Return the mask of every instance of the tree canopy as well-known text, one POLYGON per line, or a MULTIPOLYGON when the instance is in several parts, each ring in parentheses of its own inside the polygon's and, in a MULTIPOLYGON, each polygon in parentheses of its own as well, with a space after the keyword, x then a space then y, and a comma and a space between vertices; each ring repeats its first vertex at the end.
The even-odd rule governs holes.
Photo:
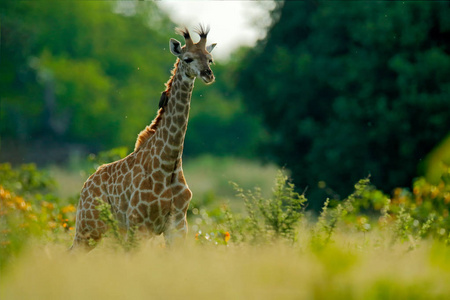
POLYGON ((269 136, 261 149, 261 155, 274 160, 292 170, 297 186, 308 186, 309 199, 325 199, 325 195, 335 197, 348 193, 349 183, 370 175, 375 184, 387 191, 396 186, 409 185, 425 155, 449 133, 450 121, 450 4, 446 2, 433 3, 415 2, 353 2, 349 3, 310 1, 287 1, 278 5, 272 14, 273 22, 265 39, 247 54, 237 74, 237 83, 251 112, 261 115, 269 136))
MULTIPOLYGON (((7 1, 0 3, 1 37, 1 66, 0 70, 1 110, 0 134, 2 139, 27 144, 35 140, 54 141, 53 145, 77 144, 92 152, 125 145, 131 151, 138 133, 156 116, 160 94, 169 78, 175 58, 168 50, 169 39, 176 36, 173 29, 179 24, 173 24, 168 17, 154 2, 50 1, 7 1)), ((253 118, 242 118, 244 111, 236 93, 228 91, 230 72, 220 64, 213 67, 218 82, 206 88, 199 81, 196 85, 185 152, 189 155, 211 152, 251 155, 251 143, 238 144, 232 133, 235 128, 241 128, 243 133, 253 131, 257 123, 253 118), (227 144, 234 145, 230 151, 227 144)))

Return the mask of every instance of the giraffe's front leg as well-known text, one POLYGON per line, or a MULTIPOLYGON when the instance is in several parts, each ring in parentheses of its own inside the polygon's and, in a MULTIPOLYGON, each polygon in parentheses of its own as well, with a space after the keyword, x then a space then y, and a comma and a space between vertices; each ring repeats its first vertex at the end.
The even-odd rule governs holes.
POLYGON ((186 216, 190 201, 192 197, 192 193, 188 187, 186 183, 182 169, 181 168, 176 171, 172 185, 172 190, 173 198, 172 196, 171 215, 171 223, 168 229, 165 233, 165 237, 166 241, 169 245, 179 241, 183 241, 187 237, 188 228, 186 216))

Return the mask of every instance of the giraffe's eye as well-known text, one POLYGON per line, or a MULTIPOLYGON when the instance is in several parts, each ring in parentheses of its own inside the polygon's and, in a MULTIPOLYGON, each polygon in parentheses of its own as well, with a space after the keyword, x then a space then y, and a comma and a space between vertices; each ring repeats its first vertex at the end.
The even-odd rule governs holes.
POLYGON ((194 60, 191 58, 186 58, 183 60, 187 63, 190 63, 194 60))
POLYGON ((213 60, 211 58, 209 61, 209 64, 212 64, 213 62, 213 60))

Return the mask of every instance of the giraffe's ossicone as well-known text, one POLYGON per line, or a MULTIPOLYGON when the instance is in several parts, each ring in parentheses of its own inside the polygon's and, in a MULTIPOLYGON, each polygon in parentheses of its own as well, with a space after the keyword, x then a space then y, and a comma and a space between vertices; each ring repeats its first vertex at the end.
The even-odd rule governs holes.
POLYGON ((182 168, 182 152, 187 126, 192 92, 195 78, 200 77, 207 85, 216 80, 210 67, 213 60, 210 53, 216 44, 206 46, 206 40, 209 29, 201 27, 196 31, 200 36, 200 41, 194 44, 187 29, 177 29, 177 33, 184 35, 185 47, 175 39, 170 39, 170 50, 177 58, 171 77, 166 84, 166 89, 162 94, 159 103, 160 107, 156 117, 138 136, 134 151, 126 157, 118 161, 99 167, 96 172, 89 177, 82 189, 76 217, 76 229, 73 247, 84 246, 90 248, 90 240, 98 241, 108 229, 108 225, 98 217, 100 213, 96 208, 100 203, 99 199, 110 204, 113 215, 117 220, 120 227, 126 231, 132 227, 151 234, 164 234, 166 241, 170 243, 174 238, 187 236, 186 214, 192 194, 186 182, 182 168))

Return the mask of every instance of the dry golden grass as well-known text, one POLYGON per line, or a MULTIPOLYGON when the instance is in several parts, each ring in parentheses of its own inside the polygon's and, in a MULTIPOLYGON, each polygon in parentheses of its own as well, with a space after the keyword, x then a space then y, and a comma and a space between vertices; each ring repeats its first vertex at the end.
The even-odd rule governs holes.
POLYGON ((105 243, 90 253, 69 254, 61 244, 46 245, 38 244, 31 247, 3 272, 0 288, 0 298, 4 300, 11 299, 174 299, 178 298, 197 299, 412 299, 444 299, 450 295, 450 250, 440 245, 424 243, 418 249, 407 252, 403 246, 388 247, 382 246, 378 247, 358 246, 354 241, 360 241, 360 235, 350 239, 341 236, 330 246, 320 251, 313 251, 307 244, 296 248, 280 245, 253 247, 200 246, 188 243, 184 248, 166 249, 158 239, 143 245, 136 252, 128 253, 114 251, 105 243))

